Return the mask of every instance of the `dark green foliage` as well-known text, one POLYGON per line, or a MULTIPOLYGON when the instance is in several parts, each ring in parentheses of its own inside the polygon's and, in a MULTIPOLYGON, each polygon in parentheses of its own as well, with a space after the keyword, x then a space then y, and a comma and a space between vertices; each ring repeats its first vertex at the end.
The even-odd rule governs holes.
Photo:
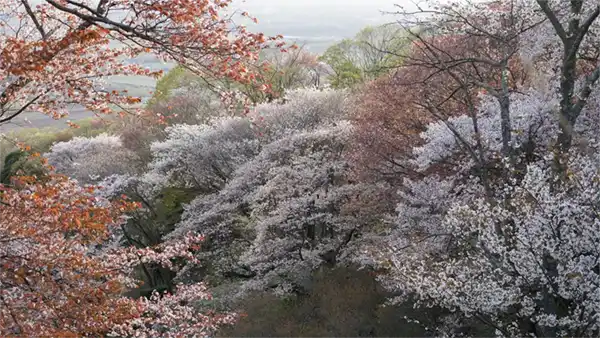
POLYGON ((31 153, 21 150, 17 150, 10 153, 5 157, 0 174, 0 184, 9 185, 11 182, 11 177, 19 175, 34 175, 41 178, 46 173, 46 169, 42 165, 38 158, 30 158, 31 153))
POLYGON ((154 221, 160 224, 161 231, 161 235, 165 235, 173 230, 175 225, 179 222, 184 209, 183 208, 184 205, 190 202, 199 194, 191 189, 172 187, 168 187, 163 190, 160 196, 159 202, 157 203, 156 208, 157 219, 154 221))
POLYGON ((282 299, 270 294, 260 293, 249 296, 235 307, 248 314, 233 327, 224 329, 220 334, 229 337, 358 337, 362 336, 371 337, 393 336, 398 337, 420 337, 433 335, 423 327, 437 320, 441 312, 432 309, 414 310, 411 303, 386 307, 382 306, 389 296, 368 271, 358 271, 348 268, 338 268, 334 269, 323 269, 314 273, 312 287, 309 293, 303 296, 292 296, 282 299), (423 325, 415 324, 403 319, 404 316, 418 319, 423 325))
MULTIPOLYGON (((156 246, 162 242, 162 237, 172 231, 176 223, 178 223, 183 212, 183 205, 194 199, 198 194, 192 190, 182 188, 170 187, 164 189, 155 201, 148 201, 134 191, 126 193, 131 199, 141 202, 148 211, 133 213, 127 224, 121 229, 123 229, 127 246, 146 247, 156 246)), ((142 264, 137 271, 137 278, 145 282, 140 288, 130 291, 129 295, 133 297, 146 296, 150 295, 154 290, 161 291, 169 291, 173 289, 173 281, 176 276, 171 270, 162 268, 158 266, 146 264, 142 264)))
POLYGON ((22 158, 26 156, 26 152, 18 150, 8 154, 4 160, 4 163, 0 172, 0 183, 7 185, 10 183, 10 177, 14 175, 18 168, 22 158))

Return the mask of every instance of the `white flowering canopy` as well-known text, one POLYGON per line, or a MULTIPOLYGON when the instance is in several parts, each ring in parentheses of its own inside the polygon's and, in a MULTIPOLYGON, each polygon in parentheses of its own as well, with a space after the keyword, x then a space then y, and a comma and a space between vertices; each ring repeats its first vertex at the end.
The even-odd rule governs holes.
POLYGON ((50 165, 55 167, 56 171, 74 178, 83 183, 94 183, 111 175, 131 173, 135 173, 137 157, 135 153, 123 147, 119 136, 111 135, 105 133, 92 138, 76 137, 69 141, 55 143, 51 148, 49 152, 43 155, 48 159, 50 165))
POLYGON ((431 123, 421 136, 424 143, 414 149, 413 165, 424 175, 419 179, 406 179, 399 192, 401 199, 390 234, 382 237, 378 247, 367 251, 382 261, 389 272, 381 280, 391 289, 418 297, 420 305, 441 306, 487 324, 500 336, 596 336, 600 334, 600 169, 598 135, 600 113, 599 96, 595 86, 600 74, 597 54, 600 6, 594 1, 518 1, 502 0, 482 3, 461 2, 449 7, 437 7, 442 13, 435 23, 447 27, 452 18, 464 18, 454 22, 452 27, 461 34, 474 34, 475 29, 496 35, 508 16, 506 9, 520 21, 512 24, 528 25, 528 30, 519 30, 517 49, 520 59, 531 67, 533 80, 502 93, 489 91, 477 98, 475 111, 431 123), (503 133, 504 126, 510 127, 507 134, 503 133), (468 25, 466 18, 474 18, 468 25))

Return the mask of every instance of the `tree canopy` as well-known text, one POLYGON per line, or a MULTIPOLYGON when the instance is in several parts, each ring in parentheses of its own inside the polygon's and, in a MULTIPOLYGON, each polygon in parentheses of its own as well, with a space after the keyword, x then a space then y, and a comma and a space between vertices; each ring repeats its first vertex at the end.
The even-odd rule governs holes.
POLYGON ((373 27, 365 27, 352 39, 345 39, 328 48, 320 58, 331 67, 332 71, 330 83, 335 88, 348 88, 365 81, 374 79, 400 66, 402 62, 402 56, 411 40, 411 35, 401 26, 394 23, 373 27))

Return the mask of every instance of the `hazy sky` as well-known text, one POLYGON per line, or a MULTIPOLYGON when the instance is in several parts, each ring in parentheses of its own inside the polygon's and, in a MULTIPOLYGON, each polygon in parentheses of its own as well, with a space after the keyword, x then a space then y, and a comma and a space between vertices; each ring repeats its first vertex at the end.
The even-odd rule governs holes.
POLYGON ((404 0, 238 0, 237 3, 248 8, 271 10, 277 12, 288 9, 299 9, 304 12, 314 10, 342 12, 350 13, 375 12, 379 9, 392 9, 395 3, 408 1, 404 0))

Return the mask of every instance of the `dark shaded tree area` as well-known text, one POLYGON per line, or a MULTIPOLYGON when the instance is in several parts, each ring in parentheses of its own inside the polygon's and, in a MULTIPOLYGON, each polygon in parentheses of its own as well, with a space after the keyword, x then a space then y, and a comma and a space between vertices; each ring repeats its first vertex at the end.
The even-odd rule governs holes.
POLYGON ((221 330, 220 335, 224 337, 237 337, 241 336, 262 337, 386 337, 410 337, 434 336, 434 333, 426 329, 439 318, 440 310, 419 311, 414 309, 410 303, 391 306, 383 306, 390 295, 376 282, 372 273, 349 268, 323 269, 313 274, 309 289, 305 293, 282 299, 276 296, 263 293, 251 294, 236 305, 246 314, 234 327, 221 330), (406 320, 404 315, 420 322, 419 324, 406 320))

